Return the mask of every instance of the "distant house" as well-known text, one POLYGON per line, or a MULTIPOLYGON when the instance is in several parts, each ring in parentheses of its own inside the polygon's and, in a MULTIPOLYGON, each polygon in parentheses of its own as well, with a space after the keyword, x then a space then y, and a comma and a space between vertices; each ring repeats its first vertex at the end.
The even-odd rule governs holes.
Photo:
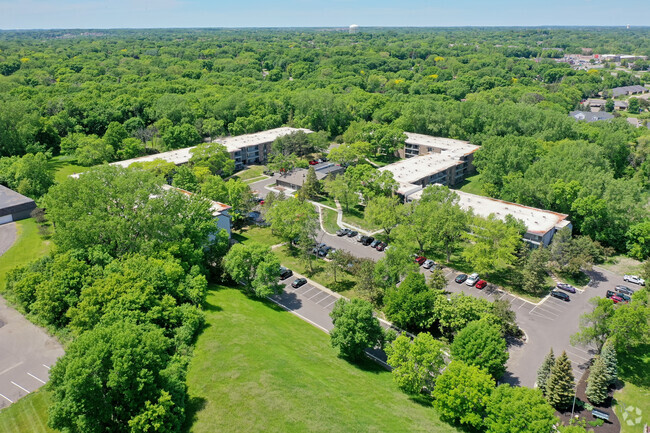
POLYGON ((589 123, 597 121, 613 119, 615 117, 611 113, 603 112, 573 111, 568 114, 578 121, 584 121, 589 123))
POLYGON ((627 86, 614 88, 611 90, 613 98, 632 95, 643 94, 650 92, 648 89, 642 86, 638 85, 633 85, 631 86, 627 86))
POLYGON ((29 218, 31 211, 35 209, 36 207, 35 201, 4 186, 0 185, 0 225, 3 224, 24 219, 29 218))
POLYGON ((618 111, 627 110, 627 109, 629 105, 627 101, 615 101, 614 104, 614 109, 618 111))
MULTIPOLYGON (((308 171, 307 169, 297 168, 279 177, 276 182, 278 186, 280 186, 298 191, 303 185, 306 179, 308 171)), ((313 166, 316 176, 319 181, 324 179, 329 175, 335 176, 344 172, 346 170, 339 165, 331 163, 325 162, 313 166)))
POLYGON ((586 100, 585 104, 589 107, 590 111, 593 112, 605 111, 606 100, 604 99, 599 99, 591 98, 586 100))

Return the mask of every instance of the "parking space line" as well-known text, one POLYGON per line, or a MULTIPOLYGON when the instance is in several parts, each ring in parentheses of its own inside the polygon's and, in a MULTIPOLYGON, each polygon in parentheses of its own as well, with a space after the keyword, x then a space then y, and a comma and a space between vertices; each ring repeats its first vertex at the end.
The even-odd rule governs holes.
POLYGON ((330 303, 323 308, 328 308, 335 303, 338 299, 336 299, 330 303))
POLYGON ((41 364, 48 370, 50 370, 50 367, 44 364, 41 364))
MULTIPOLYGON (((312 300, 313 299, 320 295, 324 294, 327 295, 327 293, 322 291, 319 291, 319 293, 317 293, 314 295, 308 298, 308 300, 312 300)), ((312 301, 316 303, 318 302, 316 301, 312 301)))
POLYGON ((569 349, 565 349, 569 355, 574 356, 581 359, 585 361, 589 361, 589 358, 586 358, 577 354, 570 352, 569 349))
POLYGON ((317 304, 323 306, 321 303, 324 301, 328 303, 330 302, 330 298, 334 298, 335 300, 338 299, 330 295, 329 295, 324 298, 318 301, 317 304))
POLYGON ((532 310, 528 313, 530 314, 544 319, 552 321, 556 319, 552 317, 548 317, 537 312, 535 311, 534 313, 532 310))
POLYGON ((11 403, 15 402, 2 394, 0 394, 0 398, 1 397, 10 402, 11 403))
POLYGON ((0 374, 1 375, 23 364, 23 361, 20 361, 14 365, 5 369, 6 370, 1 371, 0 374))
POLYGON ((29 391, 23 387, 19 385, 12 381, 9 382, 11 383, 22 390, 28 393, 30 393, 30 391, 29 391))
POLYGON ((562 304, 549 304, 548 302, 541 305, 541 307, 546 308, 548 308, 556 310, 560 312, 563 312, 567 310, 567 308, 561 309, 563 308, 557 308, 562 304))
POLYGON ((299 293, 300 295, 305 296, 307 295, 307 293, 311 292, 311 291, 316 289, 316 287, 313 287, 313 286, 309 288, 310 289, 303 292, 299 293))
POLYGON ((37 377, 32 374, 28 372, 27 373, 28 375, 42 383, 45 384, 46 382, 37 377))
POLYGON ((570 348, 578 351, 583 352, 588 355, 591 355, 589 351, 587 350, 582 349, 575 346, 570 346, 570 348))

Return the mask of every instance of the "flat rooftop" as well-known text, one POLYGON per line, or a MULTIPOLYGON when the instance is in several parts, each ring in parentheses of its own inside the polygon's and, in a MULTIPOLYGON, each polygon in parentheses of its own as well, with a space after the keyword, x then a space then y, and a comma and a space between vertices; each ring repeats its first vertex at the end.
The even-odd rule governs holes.
POLYGON ((279 137, 293 133, 298 131, 302 131, 308 134, 312 132, 311 130, 304 128, 281 127, 273 129, 254 133, 216 139, 212 141, 225 145, 229 152, 240 150, 245 147, 272 142, 279 137))
MULTIPOLYGON (((213 211, 213 215, 216 216, 220 215, 224 211, 231 209, 231 206, 225 204, 220 202, 212 201, 214 200, 209 200, 211 204, 211 210, 213 211)), ((189 197, 190 196, 194 195, 192 192, 185 190, 165 184, 161 187, 165 190, 170 191, 176 191, 185 195, 189 197)))
MULTIPOLYGON (((302 131, 310 134, 312 130, 301 128, 281 127, 265 131, 237 136, 227 137, 214 140, 212 141, 223 144, 229 152, 233 152, 248 146, 257 145, 272 142, 277 138, 298 131, 302 131)), ((186 163, 189 161, 192 155, 190 151, 196 147, 196 146, 180 149, 160 153, 111 163, 110 165, 118 165, 123 167, 127 167, 136 162, 146 162, 160 159, 178 165, 186 163)))
POLYGON ((433 147, 438 151, 405 159, 385 166, 379 169, 381 171, 388 171, 392 172, 396 181, 401 184, 414 183, 426 177, 448 169, 463 162, 463 157, 476 151, 480 147, 465 141, 406 132, 407 137, 406 144, 433 147))
POLYGON ((34 200, 23 195, 13 190, 2 185, 0 185, 0 216, 3 216, 18 212, 35 208, 35 204, 34 200))
MULTIPOLYGON (((501 220, 505 220, 506 216, 510 215, 519 220, 523 221, 527 228, 528 232, 541 236, 557 226, 562 226, 568 223, 566 219, 568 215, 545 210, 487 197, 477 195, 457 190, 453 190, 459 197, 459 205, 465 210, 472 210, 475 214, 484 217, 488 217, 491 213, 501 220)), ((421 198, 422 190, 409 196, 409 199, 417 200, 421 198)))

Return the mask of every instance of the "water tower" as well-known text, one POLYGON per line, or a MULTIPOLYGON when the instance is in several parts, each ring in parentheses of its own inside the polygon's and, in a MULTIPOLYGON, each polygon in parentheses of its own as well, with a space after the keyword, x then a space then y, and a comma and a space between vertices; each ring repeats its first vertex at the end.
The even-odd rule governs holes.
POLYGON ((359 28, 359 26, 355 24, 353 24, 349 26, 349 33, 354 33, 358 32, 359 28))

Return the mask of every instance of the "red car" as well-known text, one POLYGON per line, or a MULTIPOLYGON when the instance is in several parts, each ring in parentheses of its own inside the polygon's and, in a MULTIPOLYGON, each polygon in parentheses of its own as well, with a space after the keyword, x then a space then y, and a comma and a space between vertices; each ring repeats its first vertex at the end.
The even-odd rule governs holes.
POLYGON ((621 297, 617 295, 612 295, 610 299, 616 304, 619 303, 623 303, 625 302, 621 297))
POLYGON ((479 280, 475 285, 476 288, 478 289, 482 289, 486 287, 487 286, 487 282, 484 280, 479 280))
POLYGON ((309 165, 316 165, 319 163, 315 160, 311 160, 310 162, 309 160, 309 165))
POLYGON ((426 258, 422 256, 416 256, 415 258, 415 262, 419 265, 421 266, 426 260, 426 258))

